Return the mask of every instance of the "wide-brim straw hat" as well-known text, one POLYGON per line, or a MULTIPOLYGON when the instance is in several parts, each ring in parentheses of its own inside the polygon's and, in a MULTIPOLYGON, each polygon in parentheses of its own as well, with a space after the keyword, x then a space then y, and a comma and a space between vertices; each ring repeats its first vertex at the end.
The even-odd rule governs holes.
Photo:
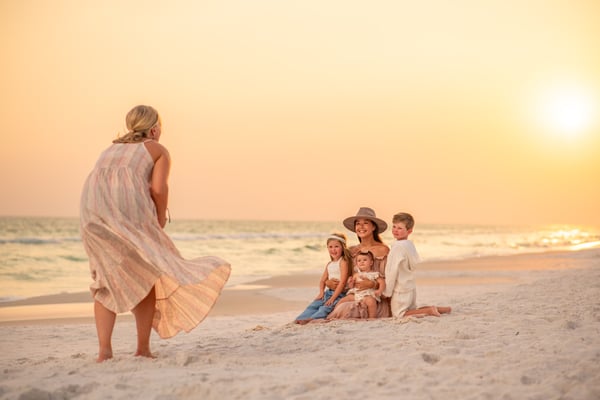
POLYGON ((378 228, 378 232, 381 233, 387 229, 388 225, 384 220, 377 218, 374 210, 370 208, 366 207, 361 207, 358 211, 355 216, 347 217, 349 218, 344 219, 343 224, 346 228, 355 233, 355 223, 357 219, 367 219, 372 221, 378 228))

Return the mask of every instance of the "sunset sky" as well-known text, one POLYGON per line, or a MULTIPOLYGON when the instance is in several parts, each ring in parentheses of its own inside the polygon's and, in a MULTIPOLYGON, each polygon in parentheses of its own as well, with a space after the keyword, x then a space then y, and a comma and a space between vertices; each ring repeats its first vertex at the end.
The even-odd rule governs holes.
POLYGON ((277 220, 339 220, 354 213, 360 206, 372 206, 387 221, 397 211, 411 211, 419 222, 461 224, 580 224, 600 226, 600 4, 597 0, 383 1, 292 1, 270 0, 170 1, 0 0, 0 120, 2 143, 0 150, 0 215, 39 216, 77 216, 82 185, 98 156, 125 127, 124 116, 135 104, 152 104, 164 120, 162 142, 172 154, 170 210, 174 218, 277 220))

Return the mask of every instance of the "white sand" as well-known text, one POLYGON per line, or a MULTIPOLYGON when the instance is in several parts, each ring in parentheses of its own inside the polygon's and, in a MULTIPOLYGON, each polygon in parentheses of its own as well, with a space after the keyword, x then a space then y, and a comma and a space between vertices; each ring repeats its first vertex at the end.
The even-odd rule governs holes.
POLYGON ((290 323, 314 295, 318 277, 294 277, 257 282, 268 287, 226 292, 212 314, 193 332, 163 341, 153 334, 152 345, 158 359, 135 358, 131 355, 135 347, 135 329, 131 318, 119 318, 113 340, 115 359, 101 364, 94 363, 97 347, 94 325, 89 317, 77 319, 14 321, 0 313, 0 344, 1 358, 0 399, 311 399, 538 399, 600 399, 600 249, 573 253, 556 253, 425 264, 418 273, 419 304, 451 305, 454 311, 448 316, 406 320, 344 321, 301 326, 290 323), (273 307, 261 312, 271 302, 273 307))

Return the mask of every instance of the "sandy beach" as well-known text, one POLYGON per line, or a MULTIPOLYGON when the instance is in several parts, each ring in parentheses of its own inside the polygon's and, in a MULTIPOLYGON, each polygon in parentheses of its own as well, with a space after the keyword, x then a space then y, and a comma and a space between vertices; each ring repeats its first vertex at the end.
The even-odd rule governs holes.
POLYGON ((290 323, 316 294, 317 274, 277 277, 226 289, 207 319, 189 334, 182 333, 169 340, 161 340, 153 333, 152 344, 157 359, 134 358, 135 328, 130 315, 119 315, 113 338, 115 358, 102 364, 95 363, 97 346, 89 293, 52 295, 0 305, 0 345, 1 357, 0 399, 248 399, 410 398, 422 399, 600 399, 600 248, 573 252, 560 252, 423 263, 417 273, 418 305, 451 305, 453 313, 439 317, 333 322, 301 326, 290 323))

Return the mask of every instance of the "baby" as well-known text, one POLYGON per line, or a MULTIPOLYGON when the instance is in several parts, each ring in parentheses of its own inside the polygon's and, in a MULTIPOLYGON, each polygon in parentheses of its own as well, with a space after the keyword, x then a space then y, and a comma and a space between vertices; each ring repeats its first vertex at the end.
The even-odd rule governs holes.
POLYGON ((380 302, 381 293, 385 290, 385 281, 378 271, 373 271, 374 259, 374 254, 368 251, 357 254, 355 261, 356 265, 355 272, 351 278, 351 282, 357 282, 365 280, 375 281, 377 289, 371 288, 360 290, 352 288, 346 293, 348 294, 337 303, 341 303, 353 301, 357 303, 363 303, 367 308, 369 318, 377 318, 377 302, 380 302))

